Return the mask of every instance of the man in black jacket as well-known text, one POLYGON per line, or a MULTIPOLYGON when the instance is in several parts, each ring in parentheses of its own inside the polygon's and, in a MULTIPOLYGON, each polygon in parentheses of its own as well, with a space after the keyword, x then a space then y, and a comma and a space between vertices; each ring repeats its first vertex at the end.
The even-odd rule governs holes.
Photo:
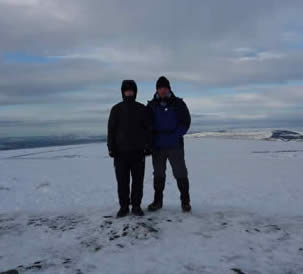
POLYGON ((154 200, 148 207, 149 211, 155 211, 162 208, 163 200, 163 193, 165 185, 166 171, 166 166, 167 160, 170 162, 174 176, 177 182, 180 193, 181 204, 183 211, 188 212, 191 210, 189 190, 189 185, 188 174, 185 162, 184 151, 184 142, 183 137, 190 127, 191 119, 189 111, 185 103, 182 99, 175 96, 171 89, 169 81, 163 76, 158 79, 156 86, 157 91, 154 95, 153 99, 149 101, 148 106, 152 112, 154 133, 153 138, 153 146, 152 159, 154 171, 154 200))
POLYGON ((125 217, 129 212, 129 205, 132 204, 132 214, 139 216, 145 215, 141 208, 141 202, 143 194, 143 186, 145 167, 145 156, 151 154, 152 126, 152 121, 146 106, 140 103, 136 102, 137 88, 135 81, 131 80, 123 80, 121 88, 123 101, 113 106, 111 110, 108 122, 108 130, 107 143, 110 157, 114 157, 114 164, 116 177, 118 185, 118 192, 120 207, 116 217, 125 217), (130 193, 130 174, 132 177, 131 195, 130 193))

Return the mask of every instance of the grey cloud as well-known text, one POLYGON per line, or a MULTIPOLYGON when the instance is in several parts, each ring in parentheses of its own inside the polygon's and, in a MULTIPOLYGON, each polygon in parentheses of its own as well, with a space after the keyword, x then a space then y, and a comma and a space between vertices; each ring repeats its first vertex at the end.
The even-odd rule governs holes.
MULTIPOLYGON (((17 105, 74 104, 76 111, 83 114, 86 110, 92 109, 91 114, 100 107, 102 112, 111 103, 121 97, 118 91, 121 79, 133 78, 153 84, 159 74, 166 74, 173 83, 193 83, 200 87, 200 95, 203 100, 203 90, 210 88, 234 88, 240 95, 246 91, 242 87, 271 83, 286 83, 290 81, 303 79, 303 60, 302 41, 298 41, 303 23, 302 18, 303 2, 298 0, 288 1, 281 0, 255 1, 232 0, 228 1, 195 0, 189 1, 174 0, 162 1, 139 1, 59 0, 0 0, 0 106, 17 105), (3 54, 16 52, 47 57, 53 62, 45 63, 11 63, 3 61, 3 54), (115 86, 111 90, 106 85, 115 86), (100 95, 95 91, 100 89, 100 95)), ((291 108, 296 107, 301 114, 302 100, 286 99, 290 91, 282 87, 279 91, 257 90, 262 95, 252 100, 236 102, 236 98, 225 99, 217 98, 212 112, 227 112, 234 113, 233 108, 239 113, 252 113, 255 104, 259 104, 259 111, 264 112, 266 108, 275 102, 284 102, 291 108)), ((299 98, 292 91, 292 98, 299 98)), ((59 110, 64 114, 63 108, 54 107, 59 110)), ((255 93, 249 89, 248 93, 255 93)))
MULTIPOLYGON (((38 85, 40 81, 51 88, 53 82, 61 86, 60 91, 74 87, 81 79, 86 86, 85 81, 113 80, 132 75, 151 81, 161 72, 167 73, 172 79, 197 82, 207 85, 236 85, 244 83, 296 80, 302 78, 302 52, 294 53, 285 52, 285 46, 282 42, 282 35, 293 23, 296 27, 300 23, 303 5, 301 1, 235 1, 154 1, 150 2, 134 1, 71 1, 45 0, 26 5, 11 4, 7 1, 1 4, 0 15, 1 24, 0 33, 3 38, 0 47, 3 51, 21 51, 50 56, 59 55, 63 56, 85 54, 100 48, 115 48, 121 56, 115 63, 84 59, 65 60, 53 65, 49 64, 36 69, 29 69, 27 73, 36 76, 33 82, 38 85), (279 50, 286 54, 282 60, 269 60, 265 62, 233 63, 234 49, 246 47, 263 51, 279 50), (135 51, 146 62, 141 62, 135 57, 126 62, 123 56, 131 56, 135 51), (155 57, 147 59, 154 47, 159 53, 155 57), (59 81, 64 75, 65 81, 59 81), (37 73, 37 69, 42 71, 37 73)), ((12 77, 6 77, 7 81, 12 82, 12 77)), ((1 64, 2 70, 6 70, 5 65, 1 64)), ((21 76, 20 81, 27 83, 21 76)), ((57 90, 55 86, 51 91, 57 90)))

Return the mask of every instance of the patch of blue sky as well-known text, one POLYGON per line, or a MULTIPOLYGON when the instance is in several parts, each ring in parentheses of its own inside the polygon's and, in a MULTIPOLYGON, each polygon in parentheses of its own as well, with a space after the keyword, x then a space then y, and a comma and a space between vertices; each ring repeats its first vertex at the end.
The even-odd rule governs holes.
POLYGON ((288 49, 289 50, 299 50, 303 49, 303 38, 298 41, 287 42, 289 43, 287 45, 288 49))
MULTIPOLYGON (((257 90, 262 89, 262 87, 268 88, 283 87, 290 87, 299 86, 303 86, 303 80, 293 80, 289 81, 279 82, 261 83, 257 84, 259 83, 247 85, 242 89, 248 90, 250 89, 257 90)), ((237 90, 241 89, 241 87, 238 87, 237 90)))
POLYGON ((9 53, 4 53, 2 57, 4 61, 4 62, 8 63, 33 64, 45 64, 52 63, 58 61, 58 58, 46 56, 41 56, 29 54, 21 52, 7 52, 9 53))
POLYGON ((294 81, 289 81, 274 83, 275 82, 267 83, 260 83, 243 85, 241 86, 216 88, 214 87, 203 87, 199 90, 195 90, 194 93, 194 97, 199 97, 203 96, 212 97, 224 96, 228 95, 232 95, 240 93, 262 93, 264 92, 264 88, 271 88, 290 87, 303 86, 303 81, 301 80, 298 80, 294 81))
POLYGON ((303 30, 303 26, 302 22, 298 22, 295 26, 293 23, 291 25, 287 24, 285 26, 285 40, 287 47, 288 50, 301 49, 303 48, 303 39, 302 34, 303 30))

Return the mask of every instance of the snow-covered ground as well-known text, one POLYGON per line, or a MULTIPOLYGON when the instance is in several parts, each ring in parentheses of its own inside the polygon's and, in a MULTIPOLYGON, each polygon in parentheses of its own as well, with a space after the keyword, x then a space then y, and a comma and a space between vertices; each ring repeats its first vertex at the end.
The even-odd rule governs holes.
MULTIPOLYGON (((114 218, 118 205, 112 159, 108 158, 105 144, 95 144, 8 151, 1 151, 0 158, 0 271, 16 269, 21 273, 77 274, 84 273, 147 273, 232 273, 256 274, 261 273, 286 274, 303 273, 303 142, 294 142, 203 138, 186 138, 186 157, 190 178, 190 185, 193 210, 191 214, 182 213, 177 188, 169 167, 165 194, 164 207, 160 212, 146 213, 145 217, 128 216, 122 219, 114 218)), ((147 162, 143 208, 153 199, 151 159, 147 157, 147 162)))

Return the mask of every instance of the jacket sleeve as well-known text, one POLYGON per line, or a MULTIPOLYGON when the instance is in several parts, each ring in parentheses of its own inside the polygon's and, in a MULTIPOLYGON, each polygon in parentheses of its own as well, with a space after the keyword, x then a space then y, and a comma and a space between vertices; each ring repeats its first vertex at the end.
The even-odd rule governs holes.
POLYGON ((117 124, 117 117, 115 108, 113 107, 110 112, 109 118, 108 121, 108 127, 107 138, 107 142, 108 150, 111 151, 115 151, 116 149, 115 139, 117 124))
POLYGON ((191 122, 191 118, 189 110, 186 104, 183 100, 180 100, 180 102, 178 106, 178 122, 176 130, 176 133, 180 136, 182 136, 186 134, 190 127, 191 122))

